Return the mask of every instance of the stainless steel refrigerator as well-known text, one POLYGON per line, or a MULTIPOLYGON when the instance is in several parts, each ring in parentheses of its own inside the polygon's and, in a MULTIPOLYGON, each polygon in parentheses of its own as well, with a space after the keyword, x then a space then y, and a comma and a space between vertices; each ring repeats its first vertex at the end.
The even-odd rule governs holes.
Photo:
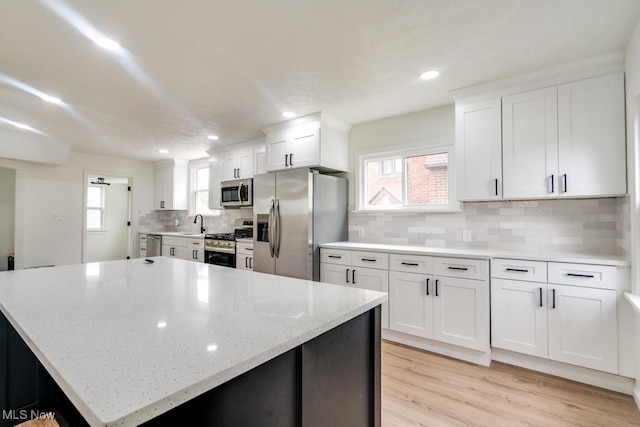
POLYGON ((254 235, 254 252, 253 271, 319 281, 319 244, 336 241, 344 241, 348 239, 347 228, 347 180, 336 176, 319 174, 316 170, 299 169, 270 173, 254 176, 253 187, 254 235))

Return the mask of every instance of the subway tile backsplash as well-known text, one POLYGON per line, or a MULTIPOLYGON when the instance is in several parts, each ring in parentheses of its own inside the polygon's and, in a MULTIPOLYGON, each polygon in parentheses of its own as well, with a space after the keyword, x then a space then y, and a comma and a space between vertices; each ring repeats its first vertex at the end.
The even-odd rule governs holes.
POLYGON ((571 253, 628 256, 630 249, 630 206, 628 197, 614 198, 519 201, 472 202, 464 203, 462 212, 444 213, 366 213, 349 211, 349 240, 357 242, 380 243, 420 246, 463 248, 477 248, 501 251, 516 251, 526 253, 571 253), (462 243, 462 230, 470 230, 472 234, 472 243, 462 243))
MULTIPOLYGON (((200 221, 194 225, 194 216, 190 216, 187 211, 154 211, 139 211, 138 216, 138 227, 140 233, 159 232, 200 232, 200 221), (177 227, 176 220, 179 220, 181 224, 177 227)), ((225 233, 234 231, 234 222, 236 218, 252 218, 252 209, 241 208, 243 209, 228 209, 222 210, 220 216, 204 217, 204 223, 205 233, 225 233)))

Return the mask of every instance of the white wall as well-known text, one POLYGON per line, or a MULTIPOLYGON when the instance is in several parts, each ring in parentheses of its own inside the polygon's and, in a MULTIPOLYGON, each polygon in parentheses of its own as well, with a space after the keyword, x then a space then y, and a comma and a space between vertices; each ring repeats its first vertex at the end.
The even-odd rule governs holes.
POLYGON ((14 225, 15 203, 15 170, 0 167, 0 271, 4 271, 8 269, 7 256, 14 251, 14 225))
MULTIPOLYGON (((125 259, 128 254, 127 246, 129 241, 128 230, 126 223, 128 219, 128 184, 111 183, 111 185, 102 187, 105 189, 105 219, 104 230, 92 232, 87 232, 85 262, 125 259)), ((131 247, 131 254, 135 255, 136 247, 131 247)))
POLYGON ((20 268, 45 265, 56 265, 81 263, 83 250, 84 176, 85 170, 133 178, 132 201, 132 235, 136 235, 138 229, 137 212, 153 210, 154 184, 154 163, 121 158, 91 155, 71 152, 65 165, 53 167, 36 165, 0 159, 0 165, 9 164, 18 169, 16 173, 16 218, 15 236, 16 268, 20 268))
POLYGON ((418 146, 441 145, 443 140, 453 145, 455 140, 455 106, 451 105, 426 110, 400 116, 392 117, 353 126, 349 138, 350 164, 348 176, 349 182, 349 205, 355 206, 355 185, 357 178, 359 156, 374 152, 387 151, 418 146))

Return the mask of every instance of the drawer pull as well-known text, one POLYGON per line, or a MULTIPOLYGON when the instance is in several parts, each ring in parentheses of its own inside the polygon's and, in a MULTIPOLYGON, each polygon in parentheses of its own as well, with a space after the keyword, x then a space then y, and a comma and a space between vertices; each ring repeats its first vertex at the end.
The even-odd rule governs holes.
POLYGON ((253 251, 253 248, 245 248, 246 251, 253 251))
POLYGON ((339 255, 328 255, 328 259, 329 258, 341 259, 343 257, 339 255))
POLYGON ((374 259, 366 258, 361 258, 361 261, 371 262, 375 262, 378 260, 374 259))
POLYGON ((506 271, 509 272, 516 272, 523 273, 527 273, 530 271, 527 269, 509 268, 506 268, 506 271))
POLYGON ((468 268, 466 267, 458 267, 448 266, 449 271, 450 270, 463 271, 468 271, 468 268))
POLYGON ((417 266, 420 264, 416 263, 403 262, 400 264, 404 265, 409 266, 417 266))
POLYGON ((570 273, 566 273, 566 275, 572 277, 589 278, 594 278, 594 275, 588 274, 570 273))
POLYGON ((431 295, 429 293, 429 283, 430 279, 428 277, 426 280, 426 296, 427 296, 431 295))

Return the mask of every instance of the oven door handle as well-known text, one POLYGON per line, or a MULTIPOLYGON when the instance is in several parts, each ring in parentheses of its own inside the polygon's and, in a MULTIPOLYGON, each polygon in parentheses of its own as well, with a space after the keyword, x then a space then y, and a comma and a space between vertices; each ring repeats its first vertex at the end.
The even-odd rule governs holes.
POLYGON ((274 222, 275 224, 275 228, 274 233, 276 242, 275 249, 275 255, 277 259, 279 257, 280 249, 281 238, 280 227, 280 222, 279 203, 279 199, 275 199, 274 214, 275 218, 274 222))
POLYGON ((273 258, 275 255, 275 249, 274 234, 273 232, 274 228, 274 208, 275 202, 272 198, 269 212, 268 227, 268 236, 270 256, 273 258))

